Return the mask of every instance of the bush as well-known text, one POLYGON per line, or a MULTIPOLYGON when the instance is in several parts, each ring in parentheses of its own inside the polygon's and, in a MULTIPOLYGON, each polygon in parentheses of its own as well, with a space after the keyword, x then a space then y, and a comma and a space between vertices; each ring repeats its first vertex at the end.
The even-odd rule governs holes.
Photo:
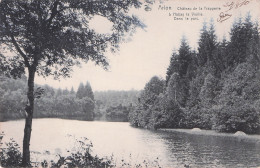
POLYGON ((3 147, 3 143, 1 142, 4 135, 3 132, 0 136, 0 160, 1 158, 0 166, 3 167, 19 167, 21 165, 22 161, 22 156, 20 150, 19 150, 20 148, 16 142, 11 138, 10 141, 11 142, 5 143, 6 147, 3 147))
MULTIPOLYGON (((91 153, 91 149, 93 146, 91 142, 86 138, 84 137, 79 139, 75 139, 75 146, 76 152, 72 152, 67 156, 60 156, 59 154, 59 159, 56 161, 51 160, 50 162, 44 160, 40 163, 36 161, 34 167, 46 167, 55 168, 66 167, 71 168, 76 167, 99 168, 112 168, 117 167, 126 168, 130 168, 137 167, 135 168, 150 167, 160 167, 159 162, 159 158, 153 161, 147 161, 145 160, 141 163, 131 163, 132 159, 130 153, 129 161, 122 159, 121 162, 117 163, 118 165, 115 163, 112 156, 109 158, 101 158, 97 156, 93 156, 91 153)), ((0 144, 1 142, 0 155, 1 159, 0 166, 3 167, 20 167, 22 162, 22 155, 19 149, 21 149, 16 142, 12 138, 10 142, 6 143, 7 148, 3 148, 1 141, 4 135, 0 134, 0 144)))
POLYGON ((76 152, 74 153, 70 153, 67 157, 59 156, 59 160, 55 163, 56 162, 52 162, 51 167, 61 167, 65 166, 69 168, 72 167, 93 167, 97 168, 108 167, 106 168, 112 167, 114 166, 112 162, 113 162, 113 158, 112 157, 107 159, 108 158, 100 158, 97 156, 92 156, 91 153, 91 148, 93 147, 92 143, 86 138, 84 137, 80 139, 76 139, 76 152))
MULTIPOLYGON (((114 164, 112 164, 113 158, 112 160, 112 156, 110 159, 100 158, 97 156, 92 156, 90 152, 91 152, 91 147, 93 147, 92 143, 89 143, 87 138, 83 138, 83 140, 76 140, 77 145, 78 143, 77 150, 75 153, 70 153, 67 157, 61 156, 59 154, 59 158, 57 162, 52 161, 49 163, 45 160, 44 160, 39 164, 40 163, 36 163, 36 167, 42 166, 40 167, 52 167, 54 168, 67 166, 65 167, 91 167, 100 168, 107 167, 105 168, 114 167, 114 164)), ((22 162, 22 154, 21 154, 19 145, 12 139, 10 140, 12 141, 5 143, 7 147, 3 147, 3 144, 1 143, 0 153, 1 161, 0 166, 3 167, 20 167, 22 162)), ((4 135, 0 135, 0 140, 2 140, 3 136, 4 135)))
POLYGON ((211 129, 212 123, 211 124, 212 113, 211 109, 207 109, 203 107, 195 106, 193 108, 189 109, 185 109, 185 118, 183 126, 185 128, 196 128, 207 129, 211 129))
POLYGON ((260 133, 260 112, 258 111, 253 107, 247 104, 243 104, 245 105, 236 106, 238 105, 230 106, 224 106, 218 109, 216 109, 216 113, 213 120, 213 129, 214 129, 220 132, 231 132, 233 133, 237 131, 242 131, 249 134, 258 133, 260 133))

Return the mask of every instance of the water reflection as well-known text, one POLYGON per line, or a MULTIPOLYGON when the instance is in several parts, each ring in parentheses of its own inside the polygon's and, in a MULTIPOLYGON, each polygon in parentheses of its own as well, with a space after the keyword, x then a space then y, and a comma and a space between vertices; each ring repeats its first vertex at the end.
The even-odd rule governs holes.
POLYGON ((185 164, 194 167, 252 167, 256 167, 260 165, 260 145, 256 143, 248 142, 240 142, 237 138, 233 137, 214 136, 202 135, 194 135, 185 133, 177 132, 172 132, 168 134, 162 131, 158 134, 164 139, 163 143, 167 144, 167 152, 171 155, 169 162, 175 163, 177 159, 177 165, 180 166, 185 164))
MULTIPOLYGON (((39 158, 43 158, 47 156, 52 157, 57 153, 64 154, 68 150, 72 150, 75 141, 67 136, 70 135, 75 138, 82 137, 87 137, 94 143, 93 153, 102 157, 113 155, 116 161, 127 160, 133 164, 136 164, 145 160, 150 161, 159 160, 161 166, 168 167, 184 167, 185 164, 194 167, 255 167, 260 166, 260 148, 259 144, 251 142, 241 142, 236 139, 238 138, 226 137, 196 135, 179 132, 152 131, 130 127, 128 123, 98 122, 90 122, 70 120, 52 119, 37 119, 33 121, 33 127, 31 143, 31 150, 45 154, 39 158)), ((19 121, 12 121, 1 123, 1 131, 6 131, 5 141, 13 137, 21 147, 22 141, 24 121, 19 121)))

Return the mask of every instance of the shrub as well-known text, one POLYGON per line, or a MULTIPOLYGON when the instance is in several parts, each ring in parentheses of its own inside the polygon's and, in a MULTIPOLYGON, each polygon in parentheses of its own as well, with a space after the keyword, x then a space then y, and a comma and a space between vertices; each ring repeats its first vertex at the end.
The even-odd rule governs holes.
MULTIPOLYGON (((53 160, 49 162, 44 160, 40 163, 36 161, 34 167, 45 167, 56 168, 65 167, 70 168, 74 167, 101 168, 112 168, 117 167, 126 168, 130 168, 137 167, 135 168, 150 167, 160 167, 159 162, 159 158, 153 161, 149 161, 145 160, 140 163, 132 163, 132 158, 130 153, 128 161, 122 159, 121 162, 115 163, 112 156, 109 158, 101 158, 97 156, 93 156, 91 153, 91 149, 93 146, 91 142, 86 138, 84 137, 79 139, 75 139, 75 144, 76 152, 69 153, 69 155, 64 157, 59 155, 59 159, 55 162, 53 160)), ((22 160, 22 156, 20 150, 20 148, 16 142, 12 138, 10 142, 6 143, 7 148, 3 148, 1 141, 4 135, 0 134, 0 155, 1 159, 0 166, 3 167, 20 167, 22 160)))
POLYGON ((22 156, 20 150, 19 150, 20 148, 16 142, 11 138, 10 140, 12 141, 5 143, 6 147, 3 147, 3 143, 1 142, 4 135, 5 134, 1 134, 0 137, 0 160, 1 158, 0 166, 5 167, 19 167, 21 165, 22 161, 22 156))
POLYGON ((253 107, 248 104, 243 104, 245 105, 236 106, 238 105, 230 106, 224 106, 216 110, 216 115, 214 116, 213 123, 213 129, 214 129, 221 132, 231 132, 242 131, 249 134, 258 133, 260 133, 260 112, 258 111, 253 107))
POLYGON ((113 162, 113 158, 112 157, 107 159, 108 158, 100 158, 97 156, 92 156, 91 153, 91 149, 93 146, 92 144, 87 138, 83 137, 84 138, 76 139, 76 152, 72 153, 68 156, 67 157, 59 156, 59 160, 56 163, 54 162, 53 161, 51 167, 62 167, 66 166, 70 168, 71 167, 93 167, 97 168, 108 167, 106 168, 112 167, 114 166, 112 162, 113 162))
MULTIPOLYGON (((57 162, 51 161, 51 163, 49 163, 45 160, 44 160, 39 164, 34 165, 37 167, 39 166, 44 167, 52 167, 54 168, 67 166, 65 167, 91 167, 100 168, 107 167, 105 168, 114 167, 114 164, 112 164, 112 160, 113 161, 112 157, 108 159, 104 158, 100 158, 97 156, 92 156, 90 152, 91 151, 91 147, 93 147, 92 143, 89 143, 87 138, 83 138, 83 140, 76 140, 77 145, 78 143, 77 150, 75 153, 70 153, 68 157, 60 156, 59 154, 59 158, 57 162)), ((6 143, 6 147, 3 147, 3 145, 1 142, 0 155, 1 159, 0 166, 5 167, 20 167, 20 166, 22 162, 22 155, 19 149, 21 148, 19 146, 12 138, 11 141, 6 143)), ((0 135, 0 140, 2 140, 3 136, 4 135, 0 135)))

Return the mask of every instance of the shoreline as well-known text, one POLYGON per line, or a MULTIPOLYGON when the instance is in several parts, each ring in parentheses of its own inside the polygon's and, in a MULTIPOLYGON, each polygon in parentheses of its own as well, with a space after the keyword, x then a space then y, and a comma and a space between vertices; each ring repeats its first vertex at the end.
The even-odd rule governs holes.
POLYGON ((249 134, 241 135, 237 135, 234 133, 227 133, 217 132, 213 130, 205 130, 201 129, 197 130, 191 129, 178 129, 164 128, 160 128, 162 129, 158 129, 158 131, 172 132, 176 132, 190 134, 206 136, 213 136, 222 137, 226 137, 238 140, 238 141, 253 142, 259 144, 260 144, 260 135, 256 134, 249 134))
MULTIPOLYGON (((189 134, 207 136, 226 137, 238 140, 239 141, 253 142, 256 143, 260 144, 260 135, 258 134, 253 134, 237 135, 234 133, 216 132, 218 131, 212 130, 206 130, 197 128, 189 129, 184 129, 178 128, 180 129, 172 128, 160 128, 155 131, 157 131, 172 132, 176 132, 189 134)), ((70 120, 80 121, 95 122, 116 122, 121 123, 121 121, 110 121, 94 120, 90 121, 79 119, 73 118, 75 119, 69 118, 71 119, 65 118, 55 118, 51 117, 51 118, 46 117, 44 118, 33 118, 33 120, 44 119, 51 119, 70 120)), ((21 121, 25 119, 14 119, 16 120, 12 120, 0 121, 0 123, 2 122, 17 121, 21 121)), ((142 129, 143 128, 137 127, 138 129, 142 129)), ((125 123, 130 123, 128 122, 122 122, 125 123)), ((1 132, 1 128, 0 130, 1 132)))

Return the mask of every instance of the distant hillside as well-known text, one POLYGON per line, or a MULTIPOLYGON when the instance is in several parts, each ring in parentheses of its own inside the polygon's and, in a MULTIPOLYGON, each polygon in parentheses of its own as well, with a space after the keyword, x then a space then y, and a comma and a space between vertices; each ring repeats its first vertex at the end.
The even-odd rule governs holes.
MULTIPOLYGON (((132 110, 133 106, 137 104, 137 98, 139 95, 139 91, 134 90, 126 91, 108 91, 96 92, 93 94, 90 84, 87 82, 85 86, 82 82, 76 92, 72 87, 71 90, 65 89, 56 89, 50 86, 46 85, 41 86, 36 84, 35 89, 39 87, 44 90, 44 94, 40 98, 35 100, 35 107, 34 118, 63 118, 74 119, 93 120, 95 115, 95 119, 101 120, 118 121, 128 121, 128 113, 132 110)), ((27 86, 27 77, 23 75, 21 79, 14 79, 5 77, 0 74, 0 121, 11 120, 16 119, 20 119, 25 117, 24 109, 27 102, 26 96, 27 86)))
POLYGON ((134 90, 124 91, 120 91, 110 90, 108 91, 95 91, 94 94, 96 102, 103 102, 101 103, 105 106, 115 106, 120 105, 127 106, 131 104, 137 104, 139 93, 141 91, 134 90))
MULTIPOLYGON (((80 84, 79 91, 79 95, 77 91, 76 93, 73 88, 69 91, 68 89, 54 89, 53 87, 46 85, 35 85, 35 91, 38 89, 43 90, 43 94, 39 97, 35 98, 34 111, 34 118, 64 118, 69 119, 94 120, 94 113, 95 103, 93 93, 91 87, 89 83, 85 84, 87 85, 80 84)), ((27 89, 27 77, 23 75, 21 79, 16 79, 8 78, 4 76, 0 75, 0 121, 19 119, 25 118, 25 107, 27 103, 26 93, 27 89)))
POLYGON ((119 121, 128 121, 128 114, 130 110, 131 112, 132 106, 136 105, 138 101, 138 98, 140 91, 135 90, 125 91, 120 91, 111 90, 107 91, 98 91, 94 92, 94 95, 96 104, 95 109, 95 113, 96 119, 100 120, 119 121))

